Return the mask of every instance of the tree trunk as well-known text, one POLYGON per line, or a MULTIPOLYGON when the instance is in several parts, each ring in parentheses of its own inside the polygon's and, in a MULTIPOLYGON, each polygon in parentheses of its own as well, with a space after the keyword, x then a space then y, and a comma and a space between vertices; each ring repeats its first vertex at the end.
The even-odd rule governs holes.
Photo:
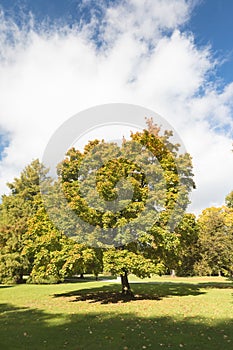
POLYGON ((16 281, 17 284, 21 284, 24 283, 23 277, 23 273, 20 273, 16 281))
POLYGON ((129 296, 133 296, 133 292, 131 290, 130 285, 128 279, 128 275, 126 271, 125 273, 120 275, 121 279, 122 289, 122 294, 129 296))
POLYGON ((172 269, 170 273, 171 277, 176 277, 176 274, 174 269, 172 269))

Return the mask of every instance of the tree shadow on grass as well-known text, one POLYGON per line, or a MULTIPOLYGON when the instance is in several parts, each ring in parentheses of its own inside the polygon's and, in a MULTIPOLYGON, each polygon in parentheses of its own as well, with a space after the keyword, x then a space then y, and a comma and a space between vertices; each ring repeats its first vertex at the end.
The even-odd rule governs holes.
POLYGON ((190 350, 232 350, 233 335, 232 333, 233 325, 233 320, 216 320, 210 323, 210 319, 188 317, 181 319, 169 317, 140 317, 136 314, 137 310, 134 313, 112 312, 103 308, 103 312, 70 314, 48 313, 37 309, 21 307, 16 307, 10 304, 0 304, 0 310, 1 314, 0 321, 0 348, 6 350, 23 350, 27 349, 40 350, 56 350, 60 349, 75 350, 113 350, 125 349, 132 350, 170 348, 177 350, 182 348, 190 350))
POLYGON ((225 289, 233 289, 233 281, 231 282, 204 282, 198 283, 198 286, 201 288, 208 288, 225 289))
POLYGON ((111 280, 115 280, 116 278, 116 277, 111 275, 101 276, 96 277, 92 275, 86 275, 83 277, 76 276, 72 277, 69 277, 65 278, 64 283, 76 283, 93 282, 100 281, 111 280))
POLYGON ((63 293, 53 295, 56 298, 60 297, 67 298, 70 302, 87 301, 90 303, 99 303, 103 304, 118 303, 124 303, 132 301, 145 300, 153 300, 158 301, 165 297, 178 296, 186 296, 190 295, 195 296, 205 293, 201 292, 198 286, 189 284, 173 283, 160 284, 146 283, 131 283, 131 287, 135 295, 131 296, 123 295, 119 289, 119 284, 111 284, 107 286, 103 286, 96 288, 84 289, 63 293))

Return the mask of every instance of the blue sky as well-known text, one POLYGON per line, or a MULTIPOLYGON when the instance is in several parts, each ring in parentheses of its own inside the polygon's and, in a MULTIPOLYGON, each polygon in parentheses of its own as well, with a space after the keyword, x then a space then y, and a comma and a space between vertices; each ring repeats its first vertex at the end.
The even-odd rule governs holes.
POLYGON ((160 114, 178 131, 188 151, 193 157, 195 178, 197 189, 193 195, 193 204, 191 211, 198 212, 205 207, 222 204, 225 196, 233 187, 232 181, 233 163, 231 150, 233 130, 233 23, 232 19, 233 7, 233 0, 107 0, 49 0, 0 0, 1 14, 0 25, 0 193, 7 191, 4 184, 19 174, 23 167, 33 159, 41 156, 51 135, 68 118, 82 110, 103 103, 120 102, 138 104, 151 109, 160 114))
POLYGON ((217 74, 226 82, 232 82, 233 80, 233 26, 232 16, 233 12, 233 0, 203 0, 197 8, 195 9, 190 21, 187 26, 195 35, 195 38, 198 45, 206 45, 208 42, 212 47, 213 52, 215 52, 216 56, 226 60, 217 70, 217 74))

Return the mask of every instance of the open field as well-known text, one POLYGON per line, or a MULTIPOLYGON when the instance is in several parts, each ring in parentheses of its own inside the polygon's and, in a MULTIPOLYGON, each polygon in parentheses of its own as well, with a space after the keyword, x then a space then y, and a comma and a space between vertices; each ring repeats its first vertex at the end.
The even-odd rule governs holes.
POLYGON ((138 283, 131 282, 132 288, 135 294, 135 300, 125 301, 119 295, 120 286, 117 282, 93 281, 81 281, 77 283, 70 283, 54 285, 22 285, 10 286, 0 285, 0 349, 7 350, 43 350, 57 350, 61 349, 76 350, 103 350, 172 349, 229 350, 233 348, 233 282, 225 278, 183 278, 157 277, 150 280, 139 280, 132 276, 131 279, 138 283))

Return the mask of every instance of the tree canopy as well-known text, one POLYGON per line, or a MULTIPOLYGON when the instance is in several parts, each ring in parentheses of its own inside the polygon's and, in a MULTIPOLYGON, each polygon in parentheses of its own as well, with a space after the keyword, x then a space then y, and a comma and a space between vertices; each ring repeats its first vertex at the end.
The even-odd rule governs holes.
POLYGON ((82 152, 73 148, 68 151, 66 159, 59 165, 59 173, 63 191, 69 205, 86 226, 85 239, 89 244, 102 247, 104 251, 104 267, 113 273, 120 274, 122 278, 122 288, 126 293, 130 292, 127 280, 128 273, 132 272, 138 276, 143 277, 147 276, 154 272, 162 272, 166 267, 166 261, 178 244, 178 236, 174 230, 176 223, 180 221, 189 202, 188 195, 190 190, 194 187, 191 158, 189 154, 180 154, 178 145, 171 142, 172 132, 168 131, 162 132, 158 126, 154 125, 152 120, 147 119, 147 128, 141 132, 132 133, 129 141, 123 140, 122 145, 97 140, 89 142, 82 152))
MULTIPOLYGON (((0 282, 14 282, 19 283, 23 281, 23 275, 29 275, 28 282, 39 283, 54 283, 65 280, 64 278, 76 274, 87 272, 91 272, 98 274, 102 267, 100 260, 94 250, 83 245, 78 244, 67 236, 64 231, 59 231, 53 223, 45 210, 40 190, 42 183, 47 186, 51 183, 51 179, 48 178, 47 171, 39 161, 35 160, 22 171, 21 175, 8 185, 11 190, 11 194, 3 196, 1 205, 0 228, 0 282)), ((54 193, 56 194, 56 187, 54 187, 54 193)))
POLYGON ((233 271, 233 209, 224 206, 218 208, 214 207, 208 208, 203 211, 198 220, 199 231, 198 242, 198 248, 201 259, 195 263, 195 272, 200 275, 222 274, 227 275, 231 275, 233 271))

